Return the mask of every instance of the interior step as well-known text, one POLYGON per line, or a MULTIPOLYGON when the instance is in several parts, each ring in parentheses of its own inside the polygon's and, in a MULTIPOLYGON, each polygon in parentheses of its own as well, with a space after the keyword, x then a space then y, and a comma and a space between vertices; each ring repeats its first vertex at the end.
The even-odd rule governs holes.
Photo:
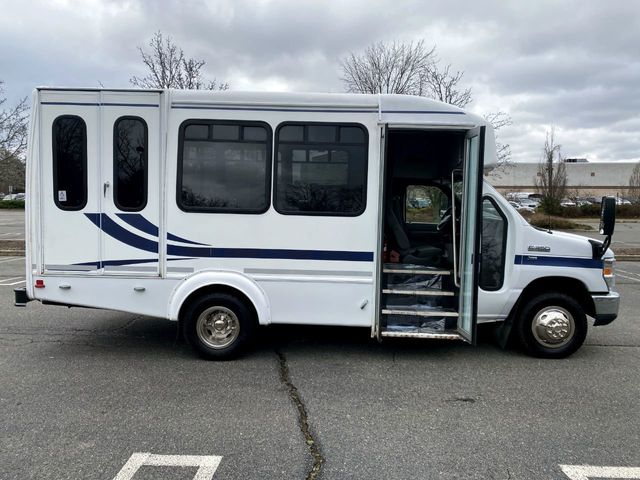
POLYGON ((451 275, 452 272, 450 270, 436 269, 432 269, 423 266, 418 268, 397 268, 400 267, 405 267, 408 265, 396 264, 392 267, 387 267, 386 264, 383 269, 383 273, 405 274, 418 275, 451 275))
POLYGON ((385 308, 380 312, 385 315, 400 315, 426 317, 436 317, 440 318, 445 317, 459 317, 458 312, 452 309, 440 309, 428 306, 422 308, 418 305, 413 306, 408 306, 400 308, 385 308))
POLYGON ((439 339, 446 340, 465 340, 458 334, 453 332, 447 333, 434 332, 432 333, 428 332, 414 331, 382 331, 381 334, 382 337, 409 338, 439 339))
POLYGON ((392 288, 390 289, 383 289, 382 291, 384 294, 401 295, 431 296, 454 296, 454 291, 432 290, 426 290, 404 289, 400 289, 392 288))

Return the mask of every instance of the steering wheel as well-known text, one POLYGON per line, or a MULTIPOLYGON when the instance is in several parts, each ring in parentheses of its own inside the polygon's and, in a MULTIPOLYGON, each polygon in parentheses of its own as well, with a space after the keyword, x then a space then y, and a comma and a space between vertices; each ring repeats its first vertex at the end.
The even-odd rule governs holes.
POLYGON ((442 231, 446 229, 451 221, 452 221, 451 206, 444 211, 444 212, 441 217, 440 221, 437 225, 437 227, 436 227, 438 231, 442 231))

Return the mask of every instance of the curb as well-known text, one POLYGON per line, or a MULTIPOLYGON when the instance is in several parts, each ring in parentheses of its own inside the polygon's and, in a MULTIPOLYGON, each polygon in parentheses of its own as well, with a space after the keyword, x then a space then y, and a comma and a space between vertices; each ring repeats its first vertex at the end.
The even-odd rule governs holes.
POLYGON ((0 256, 25 256, 25 240, 0 240, 0 256))
POLYGON ((615 256, 616 261, 640 261, 640 254, 620 254, 615 256))
POLYGON ((25 251, 23 250, 0 250, 0 257, 15 256, 25 256, 25 251))

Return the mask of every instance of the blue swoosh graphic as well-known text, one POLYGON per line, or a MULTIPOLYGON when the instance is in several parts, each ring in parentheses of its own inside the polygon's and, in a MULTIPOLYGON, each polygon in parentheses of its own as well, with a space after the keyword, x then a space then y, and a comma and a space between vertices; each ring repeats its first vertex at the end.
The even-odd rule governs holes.
MULTIPOLYGON (((215 258, 251 258, 274 259, 319 260, 368 262, 373 261, 373 252, 355 251, 311 250, 277 249, 239 248, 194 247, 167 245, 167 254, 184 257, 215 258)), ((86 213, 85 215, 108 235, 125 244, 145 251, 158 253, 158 243, 139 236, 125 229, 111 219, 106 214, 86 213)), ((149 229, 149 226, 143 227, 149 229)))
MULTIPOLYGON (((145 218, 143 215, 136 213, 115 213, 119 218, 135 228, 145 233, 158 237, 159 235, 159 231, 158 227, 145 218)), ((167 233, 167 239, 170 240, 188 244, 205 246, 205 244, 188 240, 170 233, 167 233)))
POLYGON ((102 229, 105 233, 119 241, 135 248, 149 252, 158 253, 158 242, 153 241, 139 236, 125 229, 111 219, 104 213, 100 214, 95 213, 93 214, 85 214, 95 225, 102 229))

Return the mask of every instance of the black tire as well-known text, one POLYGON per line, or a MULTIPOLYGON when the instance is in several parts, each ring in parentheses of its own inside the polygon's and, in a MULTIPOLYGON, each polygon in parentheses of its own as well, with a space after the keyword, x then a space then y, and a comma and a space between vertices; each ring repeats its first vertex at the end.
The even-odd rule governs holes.
POLYGON ((517 339, 521 347, 530 355, 543 358, 565 358, 577 351, 583 343, 586 337, 588 328, 586 314, 580 304, 573 297, 560 293, 543 293, 528 300, 520 310, 515 326, 517 339), (534 335, 533 324, 537 317, 543 321, 543 313, 554 315, 562 321, 566 318, 569 322, 569 328, 558 325, 559 329, 567 328, 568 332, 565 339, 554 339, 547 337, 548 342, 544 343, 546 332, 542 326, 534 335), (573 326, 573 332, 571 332, 571 322, 573 326))
POLYGON ((196 299, 185 308, 182 318, 184 338, 203 358, 215 360, 222 360, 234 358, 243 352, 250 342, 256 329, 257 321, 253 311, 244 301, 233 295, 225 293, 210 293, 196 299), (222 322, 217 326, 213 326, 216 321, 222 322))

